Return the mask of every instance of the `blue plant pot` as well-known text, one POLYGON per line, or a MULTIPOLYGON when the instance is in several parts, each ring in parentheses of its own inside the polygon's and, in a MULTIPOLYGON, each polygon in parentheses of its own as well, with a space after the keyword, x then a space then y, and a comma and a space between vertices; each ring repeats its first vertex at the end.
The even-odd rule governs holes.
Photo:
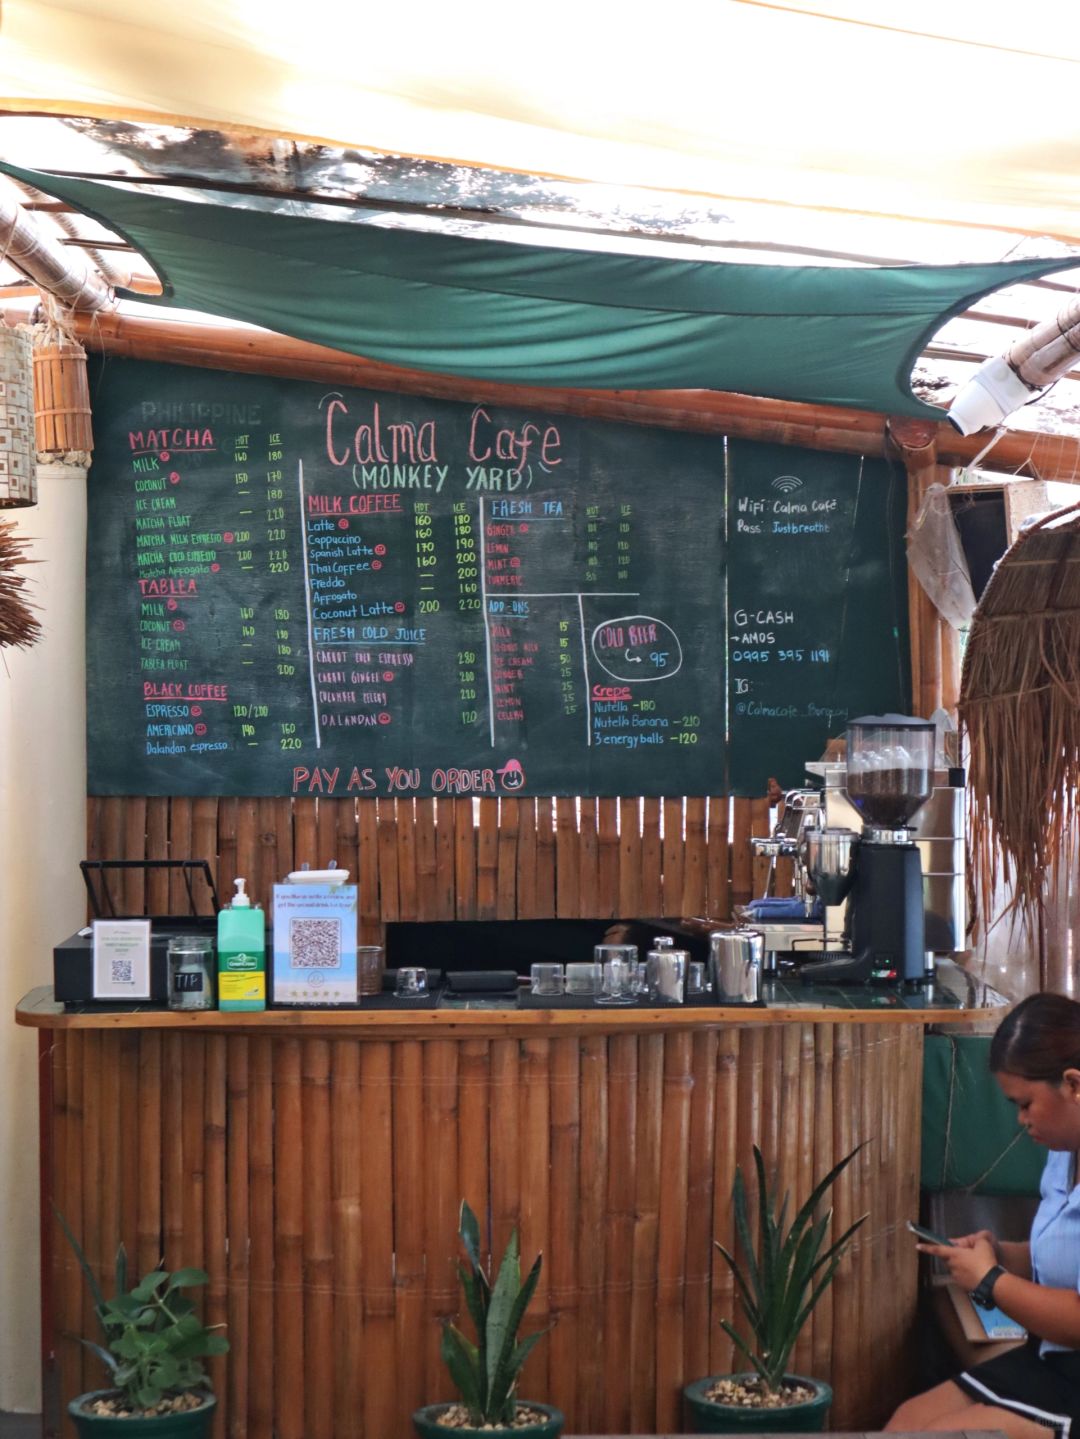
POLYGON ((720 1379, 727 1378, 736 1381, 752 1381, 756 1376, 750 1373, 706 1377, 684 1387, 685 1431, 689 1433, 816 1433, 824 1430, 827 1415, 833 1396, 831 1387, 825 1383, 794 1374, 784 1376, 786 1382, 796 1382, 814 1390, 813 1398, 799 1403, 773 1407, 755 1407, 725 1404, 706 1397, 706 1392, 720 1379))
POLYGON ((109 1398, 118 1392, 114 1388, 86 1393, 75 1398, 68 1404, 68 1413, 75 1425, 81 1439, 118 1439, 119 1435, 131 1439, 199 1439, 207 1431, 216 1406, 216 1397, 208 1392, 202 1394, 203 1402, 200 1407, 169 1414, 141 1417, 120 1417, 87 1413, 83 1406, 99 1399, 109 1398))
MULTIPOLYGON (((449 1427, 440 1423, 440 1416, 457 1401, 450 1401, 422 1407, 413 1413, 413 1424, 421 1439, 492 1439, 494 1431, 487 1429, 480 1430, 469 1428, 449 1427)), ((519 1405, 543 1413, 546 1417, 542 1423, 502 1430, 515 1439, 557 1439, 565 1422, 563 1413, 554 1407, 528 1400, 518 1400, 519 1405)))

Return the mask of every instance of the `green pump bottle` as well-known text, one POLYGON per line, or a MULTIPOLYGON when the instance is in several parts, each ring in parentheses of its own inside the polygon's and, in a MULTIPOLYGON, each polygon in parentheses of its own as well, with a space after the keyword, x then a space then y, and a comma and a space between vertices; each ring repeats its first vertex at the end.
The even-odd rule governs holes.
POLYGON ((219 912, 217 933, 219 1009, 223 1011, 258 1011, 266 1008, 265 919, 263 910, 257 906, 252 906, 244 878, 236 878, 236 893, 230 905, 219 912))

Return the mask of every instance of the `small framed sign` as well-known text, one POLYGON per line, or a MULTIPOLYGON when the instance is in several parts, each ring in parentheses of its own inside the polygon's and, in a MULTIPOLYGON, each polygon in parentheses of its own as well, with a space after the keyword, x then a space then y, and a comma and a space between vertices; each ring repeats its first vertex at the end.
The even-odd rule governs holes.
POLYGON ((93 924, 93 995, 96 1000, 137 1000, 150 998, 150 967, 151 921, 147 919, 95 920, 93 924))

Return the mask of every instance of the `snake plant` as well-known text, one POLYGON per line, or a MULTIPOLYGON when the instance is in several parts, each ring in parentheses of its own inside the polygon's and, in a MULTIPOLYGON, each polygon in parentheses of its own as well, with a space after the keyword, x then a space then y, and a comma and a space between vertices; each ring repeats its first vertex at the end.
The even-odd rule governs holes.
POLYGON ((756 1254, 751 1234, 746 1188, 741 1169, 737 1170, 732 1194, 736 1233, 745 1259, 744 1269, 721 1243, 715 1243, 733 1273, 743 1311, 749 1324, 753 1342, 749 1344, 726 1319, 719 1320, 724 1330, 747 1359, 767 1392, 774 1393, 780 1388, 801 1329, 832 1280, 850 1240, 868 1216, 863 1215, 826 1248, 825 1242, 833 1210, 814 1217, 820 1202, 840 1174, 862 1148, 862 1144, 837 1163, 819 1182, 786 1229, 789 1193, 778 1203, 767 1187, 764 1161, 757 1145, 753 1150, 758 1182, 758 1241, 756 1254))
POLYGON ((481 1262, 479 1225, 468 1203, 461 1202, 459 1233, 468 1263, 457 1264, 466 1304, 477 1338, 475 1345, 450 1321, 444 1323, 440 1352, 469 1416, 471 1427, 512 1424, 516 1407, 516 1389, 523 1363, 545 1330, 517 1340, 518 1329, 537 1286, 542 1258, 538 1255, 525 1280, 521 1280, 519 1244, 516 1228, 511 1234, 493 1285, 481 1262))

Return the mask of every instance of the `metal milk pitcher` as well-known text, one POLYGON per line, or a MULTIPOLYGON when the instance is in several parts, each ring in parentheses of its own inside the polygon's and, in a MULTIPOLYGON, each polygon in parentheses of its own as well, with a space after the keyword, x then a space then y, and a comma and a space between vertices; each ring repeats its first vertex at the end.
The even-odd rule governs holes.
POLYGON ((760 1001, 764 943, 764 937, 760 932, 747 929, 728 930, 711 933, 709 967, 713 990, 713 1002, 719 1005, 756 1003, 760 1001))

